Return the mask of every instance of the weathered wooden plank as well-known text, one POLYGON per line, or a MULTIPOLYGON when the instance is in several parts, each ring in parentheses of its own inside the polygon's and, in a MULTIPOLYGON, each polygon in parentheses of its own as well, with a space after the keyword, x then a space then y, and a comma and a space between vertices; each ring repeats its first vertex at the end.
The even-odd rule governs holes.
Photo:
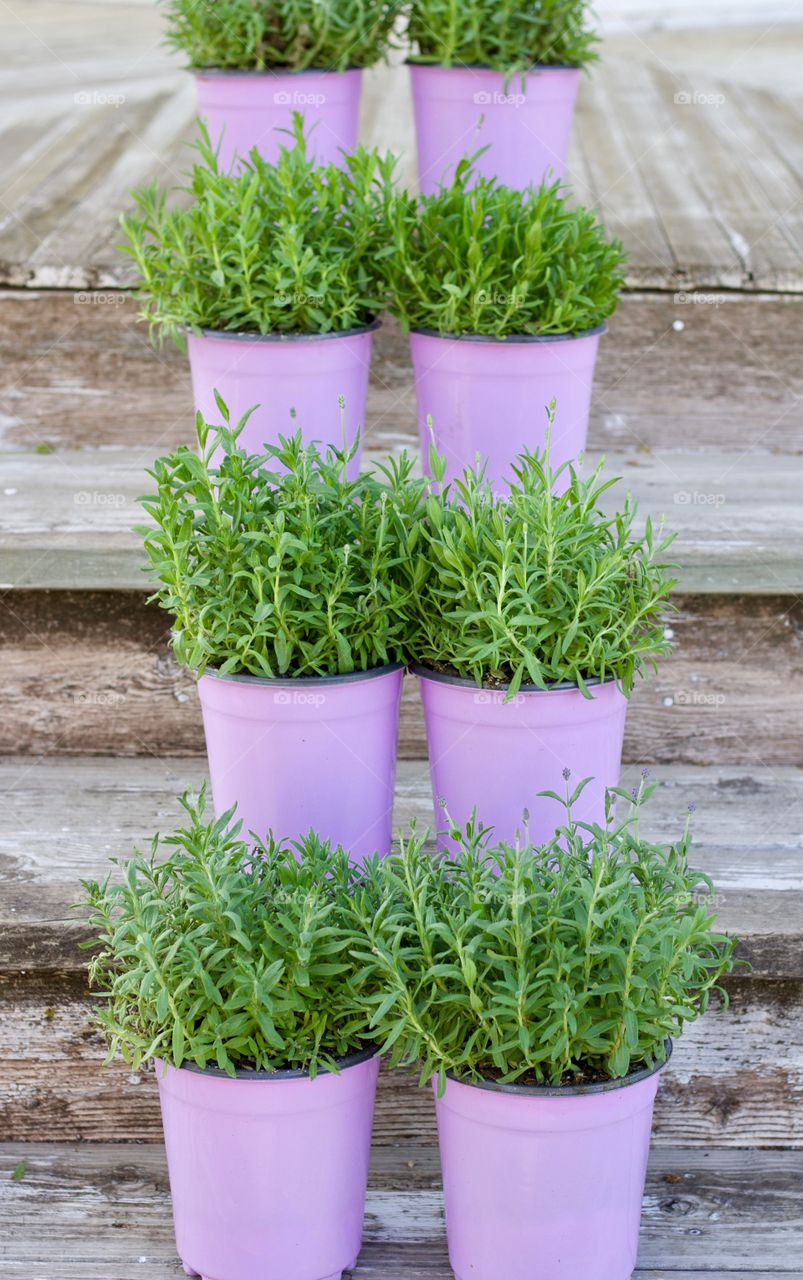
MULTIPOLYGON (((0 1255, 0 1274, 7 1280, 95 1280, 158 1280, 177 1275, 164 1153, 161 1148, 127 1148, 108 1144, 94 1148, 49 1144, 16 1144, 0 1148, 2 1211, 9 1238, 0 1255), (25 1159, 26 1175, 15 1183, 8 1176, 20 1159, 25 1159)), ((652 1152, 642 1210, 642 1231, 636 1276, 643 1280, 683 1275, 689 1280, 778 1280, 797 1271, 802 1229, 794 1211, 800 1159, 791 1153, 701 1153, 680 1148, 652 1152)), ((356 1280, 417 1280, 452 1280, 446 1257, 441 1192, 427 1189, 387 1191, 377 1184, 375 1171, 367 1195, 364 1249, 353 1275, 356 1280)), ((417 1151, 400 1150, 398 1164, 417 1151)))
MULTIPOLYGON (((803 343, 803 299, 789 295, 769 297, 688 290, 672 294, 626 294, 600 347, 588 447, 621 455, 653 450, 800 452, 800 403, 803 381, 799 352, 803 343)), ((137 303, 127 294, 112 290, 88 290, 76 293, 17 290, 0 294, 0 449, 136 448, 144 462, 192 437, 192 401, 187 360, 171 343, 151 348, 146 327, 136 323, 137 303)), ((417 451, 416 411, 407 341, 387 317, 375 338, 365 446, 372 457, 408 447, 417 451)))
MULTIPOLYGON (((803 590, 803 507, 799 501, 803 461, 746 451, 741 454, 652 452, 620 458, 609 454, 607 472, 624 478, 604 495, 603 504, 610 512, 620 506, 629 491, 639 502, 638 523, 662 521, 678 534, 671 554, 678 566, 679 590, 687 592, 800 594, 803 590)), ((143 516, 136 497, 152 488, 142 451, 127 449, 105 454, 89 451, 64 451, 56 454, 10 453, 3 459, 4 482, 0 510, 0 587, 144 590, 141 539, 130 530, 143 516)), ((599 459, 590 453, 584 467, 588 471, 599 459)))
MULTIPOLYGON (((176 795, 187 787, 199 788, 206 775, 205 763, 198 756, 176 760, 35 758, 0 759, 0 793, 4 802, 4 830, 0 837, 0 970, 82 968, 87 957, 76 948, 82 928, 70 905, 79 897, 79 880, 106 876, 109 856, 125 857, 134 847, 144 847, 155 829, 168 834, 183 816, 176 795)), ((660 785, 649 809, 648 830, 658 838, 671 838, 681 829, 688 803, 696 805, 694 864, 713 878, 716 887, 712 905, 719 913, 721 926, 743 939, 741 954, 753 962, 755 976, 803 978, 803 774, 793 766, 753 771, 721 766, 704 769, 675 764, 654 770, 660 785)), ((432 800, 426 762, 401 761, 397 773, 395 830, 415 819, 420 828, 432 824, 432 800)), ((625 769, 623 785, 637 781, 638 768, 625 769)))
MULTIPOLYGON (((155 1080, 150 1069, 135 1075, 120 1060, 104 1068, 105 1044, 91 1024, 93 1002, 86 989, 84 974, 29 971, 0 974, 0 1069, 4 1083, 0 1107, 0 1140, 47 1140, 57 1133, 62 1140, 158 1141, 161 1134, 155 1080)), ((714 1010, 687 1030, 665 1072, 655 1112, 655 1141, 662 1145, 784 1147, 803 1145, 803 1005, 799 981, 779 982, 747 977, 728 981, 732 1002, 726 1012, 714 1010)), ((435 1141, 434 1116, 429 1090, 420 1089, 413 1074, 386 1071, 381 1078, 374 1141, 379 1145, 435 1141)))
MULTIPOLYGON (((768 178, 767 147, 756 148, 752 115, 772 111, 789 118, 768 168, 772 178, 787 141, 795 146, 794 81, 787 69, 794 29, 771 38, 766 31, 748 29, 736 36, 721 30, 634 38, 628 31, 607 38, 603 59, 582 86, 569 173, 585 199, 589 182, 612 228, 622 233, 630 259, 630 285, 801 289, 800 231, 777 189, 767 182, 767 209, 759 195, 768 178), (729 90, 732 83, 749 99, 748 111, 729 90), (732 198, 743 182, 744 202, 732 198), (711 67, 719 76, 712 91, 711 67)), ((126 265, 115 252, 117 211, 127 200, 127 189, 157 173, 167 181, 185 165, 180 145, 194 110, 191 80, 179 70, 180 59, 160 47, 161 22, 157 7, 61 6, 39 2, 23 23, 9 10, 0 27, 12 66, 2 86, 5 128, 0 134, 5 220, 0 219, 0 284, 91 288, 126 280, 126 265)), ((362 140, 393 148, 401 155, 400 176, 408 183, 414 178, 412 121, 407 71, 397 55, 392 66, 368 74, 362 119, 362 140)))
MULTIPOLYGON (((193 677, 174 663, 167 650, 167 616, 154 605, 145 608, 138 593, 84 592, 10 592, 0 598, 0 638, 4 679, 0 725, 0 753, 152 755, 163 759, 203 752, 203 737, 193 677)), ((661 662, 658 673, 635 688, 627 723, 624 760, 634 763, 736 764, 752 775, 763 766, 800 765, 803 691, 800 675, 803 616, 800 604, 783 597, 703 597, 680 597, 670 624, 676 643, 675 653, 661 662)), ((414 678, 406 680, 399 747, 401 758, 420 759, 425 755, 423 724, 414 678)))

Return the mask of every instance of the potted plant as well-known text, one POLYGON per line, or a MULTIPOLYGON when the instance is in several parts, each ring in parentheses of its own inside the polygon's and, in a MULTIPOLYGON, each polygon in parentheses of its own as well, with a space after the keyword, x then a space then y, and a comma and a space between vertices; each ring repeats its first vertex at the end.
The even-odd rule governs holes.
POLYGON ((345 400, 349 441, 364 421, 372 336, 382 302, 381 257, 389 242, 385 207, 391 198, 395 159, 360 149, 345 158, 345 169, 316 165, 308 152, 300 116, 294 116, 294 145, 282 147, 275 165, 265 162, 255 150, 235 176, 222 171, 203 128, 197 146, 200 161, 194 164, 182 203, 170 204, 156 183, 134 194, 139 212, 121 217, 126 251, 137 265, 143 316, 155 331, 187 339, 195 405, 209 423, 218 420, 215 391, 222 393, 236 422, 251 406, 257 406, 241 443, 253 453, 298 429, 326 444, 342 442, 339 399, 345 400))
POLYGON ((653 845, 638 832, 638 804, 625 821, 586 828, 571 817, 546 845, 493 843, 475 820, 453 830, 449 856, 434 857, 416 835, 402 843, 401 852, 372 865, 373 886, 354 897, 366 943, 361 954, 373 1028, 395 1064, 416 1064, 434 1084, 450 1259, 457 1280, 629 1280, 635 1261, 653 1101, 675 1035, 705 1011, 722 977, 733 965, 734 940, 713 931, 714 918, 705 904, 710 882, 687 865, 688 832, 675 845, 653 845))
POLYGON ((218 814, 236 804, 246 831, 274 831, 296 839, 311 827, 346 847, 355 858, 390 847, 398 714, 410 622, 412 590, 404 563, 423 483, 411 479, 407 455, 380 471, 346 479, 347 452, 322 454, 296 436, 260 455, 250 455, 237 444, 243 427, 213 433, 198 416, 197 429, 201 457, 185 445, 153 464, 157 492, 141 501, 153 523, 139 528, 158 587, 155 598, 173 617, 172 646, 179 662, 197 672, 214 801, 218 814))
MULTIPOLYGON (((604 515, 599 499, 617 481, 603 478, 601 464, 588 478, 564 464, 563 487, 545 455, 523 454, 514 465, 515 480, 507 497, 495 496, 481 469, 470 469, 440 496, 429 495, 416 553, 412 560, 414 615, 410 643, 424 708, 433 792, 460 826, 467 821, 475 805, 500 840, 513 841, 528 808, 532 841, 545 843, 561 818, 560 804, 535 792, 561 791, 561 773, 567 766, 575 776, 593 778, 576 805, 579 820, 602 821, 606 789, 618 784, 627 701, 636 679, 670 648, 660 614, 672 585, 664 555, 673 539, 647 522, 643 536, 634 534, 636 507, 629 495, 618 514, 604 515)), ((431 465, 440 480, 444 464, 433 452, 431 465)))
POLYGON ((336 163, 357 145, 362 71, 387 56, 399 0, 338 0, 337 6, 305 0, 166 0, 167 41, 187 58, 195 77, 200 115, 206 118, 223 169, 229 170, 236 158, 245 159, 256 146, 269 162, 277 158, 283 131, 289 129, 293 111, 302 111, 313 130, 311 144, 320 163, 336 163))
POLYGON ((522 449, 544 447, 542 406, 555 399, 558 411, 552 433, 553 463, 576 458, 585 447, 598 340, 616 307, 623 276, 622 244, 608 238, 592 210, 570 206, 554 185, 519 192, 483 178, 471 185, 472 165, 462 162, 451 185, 433 195, 418 197, 399 192, 388 205, 395 250, 383 259, 390 309, 410 336, 423 454, 427 448, 427 416, 433 419, 439 452, 447 457, 447 476, 458 475, 479 456, 487 462, 489 479, 500 486, 509 479, 511 461, 522 449))
POLYGON ((178 1251, 186 1274, 242 1280, 335 1280, 355 1262, 360 1246, 378 1059, 364 1044, 367 1019, 353 949, 352 868, 345 852, 321 842, 312 831, 294 846, 269 838, 255 849, 240 839, 231 811, 213 823, 205 819, 203 793, 197 805, 184 798, 190 824, 161 844, 156 836, 149 854, 136 854, 122 865, 122 883, 84 883, 94 937, 89 979, 101 1001, 95 1019, 109 1039, 109 1060, 118 1050, 136 1071, 151 1060, 156 1063, 178 1251))
POLYGON ((587 26, 588 0, 509 0, 501 7, 497 0, 465 0, 458 6, 447 0, 411 0, 409 35, 413 50, 410 60, 417 143, 419 184, 422 192, 433 192, 438 184, 449 182, 461 158, 480 147, 486 148, 478 163, 478 172, 514 187, 536 185, 548 177, 563 179, 581 70, 596 58, 596 33, 587 26))

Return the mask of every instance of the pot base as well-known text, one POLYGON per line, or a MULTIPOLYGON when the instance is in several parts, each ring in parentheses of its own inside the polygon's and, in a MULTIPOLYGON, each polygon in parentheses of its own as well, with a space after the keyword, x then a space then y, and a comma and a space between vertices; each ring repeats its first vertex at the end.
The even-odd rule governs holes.
MULTIPOLYGON (((196 1278, 196 1280, 218 1280, 215 1277, 205 1276, 198 1272, 182 1261, 181 1265, 184 1272, 187 1276, 196 1278)), ((327 1276, 318 1278, 315 1280, 342 1280, 343 1271, 338 1271, 327 1276)), ((356 1258, 345 1270, 350 1271, 356 1267, 356 1258)))

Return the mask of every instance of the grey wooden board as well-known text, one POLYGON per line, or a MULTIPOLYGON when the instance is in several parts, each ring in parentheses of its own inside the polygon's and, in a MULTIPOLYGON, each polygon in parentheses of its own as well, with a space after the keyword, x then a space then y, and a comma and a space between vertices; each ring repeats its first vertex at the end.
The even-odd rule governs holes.
MULTIPOLYGON (((0 1275, 5 1280, 137 1280, 164 1280, 177 1274, 163 1149, 114 1145, 86 1146, 17 1144, 0 1148, 0 1198, 4 1242, 0 1247, 0 1275), (25 1161, 26 1175, 16 1183, 8 1176, 21 1158, 25 1161)), ((800 1274, 800 1252, 803 1242, 799 1209, 800 1156, 781 1152, 700 1152, 677 1148, 652 1152, 642 1210, 642 1230, 636 1276, 643 1280, 682 1275, 689 1280, 774 1280, 800 1274)), ((366 1201, 364 1246, 354 1280, 381 1276, 385 1280, 452 1280, 446 1257, 441 1192, 430 1185, 436 1173, 429 1157, 422 1188, 416 1166, 421 1157, 417 1149, 401 1149, 391 1157, 392 1164, 374 1169, 366 1201), (392 1168, 391 1180, 408 1184, 390 1191, 383 1182, 392 1168)))
MULTIPOLYGON (((134 1075, 120 1059, 105 1067, 106 1044, 91 1022, 95 1004, 81 972, 63 973, 39 967, 43 959, 38 955, 25 971, 0 973, 0 1141, 107 1141, 159 1141, 161 1137, 156 1081, 151 1069, 134 1075)), ((713 1006, 704 1018, 687 1028, 664 1072, 654 1115, 654 1141, 662 1146, 781 1148, 803 1147, 803 1003, 800 980, 762 979, 755 974, 727 981, 731 1001, 726 1012, 713 1006)), ((373 1144, 386 1147, 413 1142, 433 1145, 436 1135, 431 1093, 419 1088, 414 1073, 383 1070, 378 1085, 373 1144)))
MULTIPOLYGON (((79 968, 86 960, 73 946, 81 927, 70 907, 79 895, 80 879, 105 877, 110 856, 125 857, 135 845, 143 848, 155 830, 167 834, 183 815, 176 796, 187 787, 198 788, 206 776, 205 763, 195 758, 160 761, 151 758, 124 760, 91 757, 82 759, 0 759, 0 792, 5 820, 0 838, 0 970, 39 967, 79 968)), ((688 804, 695 804, 693 864, 713 878, 720 925, 741 937, 759 975, 803 977, 803 771, 789 766, 758 770, 718 766, 706 769, 677 765, 653 769, 659 784, 644 824, 658 838, 673 838, 682 828, 688 804)), ((431 790, 426 762, 399 762, 393 829, 402 830, 415 818, 421 830, 433 822, 431 790)), ((632 766, 623 773, 624 785, 633 785, 640 772, 632 766)))
MULTIPOLYGON (((744 295, 718 291, 625 294, 600 345, 591 411, 589 448, 624 455, 654 448, 664 452, 713 450, 731 454, 803 451, 803 361, 803 297, 796 295, 744 295)), ((13 290, 0 293, 0 449, 60 449, 137 447, 146 460, 191 438, 194 417, 187 359, 170 343, 151 348, 146 326, 136 323, 137 303, 130 295, 105 289, 72 294, 58 291, 13 290)), ((364 439, 367 455, 376 456, 418 447, 416 409, 408 342, 387 316, 374 339, 364 439)))
MULTIPOLYGON (((666 519, 666 527, 678 533, 671 555, 678 564, 679 589, 686 592, 798 594, 803 590, 803 505, 800 500, 803 461, 746 451, 742 454, 702 453, 698 455, 655 452, 622 458, 608 454, 607 474, 621 476, 623 481, 607 492, 602 503, 610 512, 621 506, 627 491, 639 501, 639 521, 666 519)), ((146 590, 140 538, 130 528, 143 517, 135 499, 154 485, 144 472, 148 451, 127 449, 111 452, 61 451, 56 454, 10 453, 3 456, 0 498, 0 588, 34 588, 146 590)), ((586 471, 597 461, 596 455, 588 454, 586 471)))
MULTIPOLYGON (((0 638, 4 680, 0 694, 0 753, 61 756, 79 754, 155 757, 161 759, 204 754, 204 740, 194 675, 176 664, 168 649, 168 616, 154 604, 144 606, 142 594, 83 590, 78 592, 22 591, 0 595, 0 638)), ((626 722, 623 759, 639 765, 687 764, 739 766, 749 778, 780 765, 799 766, 803 755, 803 682, 801 678, 800 637, 803 632, 803 605, 792 597, 703 596, 676 598, 677 609, 667 619, 675 651, 659 663, 657 672, 635 686, 626 722)), ((401 759, 423 760, 426 755, 425 733, 416 679, 405 679, 397 747, 401 759)))
MULTIPOLYGON (((605 43, 603 60, 582 86, 568 177, 579 198, 596 203, 629 252, 629 284, 661 288, 708 286, 800 290, 803 280, 798 176, 794 162, 801 135, 794 69, 801 47, 800 26, 615 34, 605 43)), ((179 70, 179 59, 160 46, 161 22, 155 7, 38 1, 24 10, 6 6, 0 15, 0 36, 7 54, 2 80, 0 284, 81 288, 103 287, 126 280, 125 262, 115 253, 117 213, 130 188, 155 176, 174 185, 188 159, 180 140, 189 134, 195 108, 191 78, 179 70)), ((366 76, 361 135, 364 142, 393 148, 401 155, 400 176, 410 183, 414 174, 413 130, 406 68, 376 68, 366 76)))

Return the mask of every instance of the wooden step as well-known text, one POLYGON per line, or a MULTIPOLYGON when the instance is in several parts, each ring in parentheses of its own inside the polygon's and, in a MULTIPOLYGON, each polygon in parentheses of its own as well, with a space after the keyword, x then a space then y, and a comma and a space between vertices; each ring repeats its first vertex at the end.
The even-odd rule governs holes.
MULTIPOLYGON (((0 759, 0 793, 4 798, 4 829, 0 837, 0 971, 49 968, 65 971, 83 970, 86 958, 74 945, 84 931, 71 909, 83 878, 103 879, 110 856, 126 857, 136 845, 143 849, 156 829, 167 835, 184 816, 176 796, 187 787, 198 788, 206 776, 205 763, 198 759, 0 759)), ((654 767, 653 774, 660 784, 645 816, 647 831, 669 840, 683 829, 688 804, 694 804, 694 864, 715 880, 713 905, 722 927, 743 939, 743 954, 753 965, 755 978, 803 978, 803 771, 790 766, 756 772, 721 765, 705 769, 678 765, 654 767)), ((399 762, 393 828, 405 828, 413 818, 423 830, 433 822, 431 790, 426 762, 399 762)), ((623 785, 634 785, 640 775, 635 767, 624 770, 623 785)))
MULTIPOLYGON (((141 592, 85 592, 13 591, 0 597, 0 650, 3 656, 3 684, 0 693, 0 753, 184 756, 203 753, 203 735, 193 675, 177 666, 168 653, 168 617, 156 605, 144 606, 141 592)), ((780 765, 799 765, 803 696, 800 660, 803 613, 801 601, 786 596, 748 597, 707 595, 675 598, 678 611, 666 620, 675 638, 674 655, 661 661, 657 674, 638 684, 631 701, 625 737, 625 761, 642 765, 672 763, 737 765, 748 775, 780 765)), ((405 681, 399 747, 402 758, 423 759, 427 750, 415 679, 405 681)))
MULTIPOLYGON (((567 177, 578 199, 599 206, 612 232, 622 237, 629 256, 628 277, 632 285, 652 288, 717 287, 800 291, 803 286, 802 236, 795 171, 798 140, 795 106, 795 28, 770 28, 612 35, 604 44, 602 60, 582 82, 567 177)), ((23 25, 10 10, 0 16, 4 46, 13 52, 13 71, 6 78, 0 152, 5 161, 0 197, 12 212, 0 222, 0 284, 83 288, 106 287, 128 279, 125 261, 116 251, 118 210, 128 202, 128 190, 156 176, 168 186, 178 182, 189 161, 182 140, 189 136, 195 107, 191 79, 179 70, 180 58, 161 47, 162 21, 157 7, 134 21, 98 5, 72 6, 68 24, 54 5, 39 4, 23 25)), ((361 137, 367 143, 395 149, 401 156, 400 177, 407 183, 414 181, 413 128, 406 67, 377 67, 366 76, 361 137)))
MULTIPOLYGON (((699 454, 653 452, 634 457, 607 456, 608 474, 624 478, 603 496, 603 506, 613 513, 630 491, 639 503, 638 525, 650 516, 654 523, 665 517, 667 528, 678 533, 672 550, 681 592, 730 594, 765 593, 796 595, 803 592, 803 504, 799 501, 803 466, 792 466, 785 456, 758 455, 740 458, 718 453, 699 454)), ((144 553, 132 526, 143 519, 136 497, 153 490, 141 448, 110 452, 62 451, 55 454, 9 453, 3 457, 3 487, 0 511, 0 587, 7 589, 69 589, 145 590, 144 553)), ((589 471, 599 459, 590 453, 583 470, 589 471)))
MULTIPOLYGON (((54 1136, 69 1141, 159 1141, 161 1136, 155 1076, 149 1069, 134 1075, 121 1060, 104 1067, 106 1045, 90 1023, 94 1004, 82 973, 62 973, 30 967, 24 971, 0 973, 0 1069, 4 1085, 0 1102, 0 1141, 50 1141, 54 1136)), ((749 976, 728 981, 731 1003, 726 1013, 714 1009, 687 1030, 673 1052, 655 1108, 655 1143, 707 1147, 789 1148, 803 1146, 803 990, 800 982, 749 976)), ((403 1072, 382 1072, 378 1091, 374 1143, 381 1147, 409 1141, 433 1145, 436 1135, 431 1097, 417 1086, 417 1077, 403 1072)))
MULTIPOLYGON (((5 1280, 164 1280, 182 1275, 175 1253, 166 1166, 162 1147, 123 1147, 111 1143, 92 1145, 8 1144, 0 1147, 0 1228, 8 1241, 0 1254, 0 1277, 5 1280), (25 1176, 14 1182, 9 1175, 23 1160, 25 1176)), ((637 1280, 779 1280, 798 1275, 803 1237, 796 1199, 803 1170, 799 1154, 780 1152, 703 1152, 676 1147, 652 1151, 644 1196, 637 1280)), ((436 1152, 411 1146, 374 1153, 367 1198, 363 1248, 353 1280, 453 1280, 446 1255, 444 1219, 436 1152)))
MULTIPOLYGON (((152 1072, 135 1076, 120 1062, 103 1069, 104 1043, 90 1025, 92 1002, 85 985, 86 955, 76 949, 86 930, 70 907, 80 896, 79 879, 103 876, 110 854, 124 856, 137 844, 143 846, 155 828, 170 832, 178 818, 177 792, 204 779, 198 760, 22 760, 0 760, 0 785, 7 817, 0 851, 0 993, 5 1014, 0 1019, 0 1072, 6 1084, 0 1110, 0 1139, 48 1140, 56 1132, 64 1139, 102 1140, 112 1129, 116 1140, 159 1139, 158 1107, 152 1072)), ((795 768, 773 770, 756 777, 734 768, 694 769, 676 766, 660 770, 649 831, 669 838, 684 820, 688 803, 697 804, 695 864, 713 875, 720 923, 743 938, 742 951, 754 968, 729 982, 731 1007, 692 1026, 676 1048, 656 1110, 656 1142, 663 1145, 803 1146, 803 969, 803 850, 801 846, 803 774, 795 768)), ((375 1139, 379 1145, 435 1141, 430 1099, 408 1075, 392 1072, 381 1079, 375 1139)), ((431 820, 431 800, 425 765, 402 762, 398 773, 396 824, 431 820)))
MULTIPOLYGON (((796 295, 747 295, 723 291, 711 293, 626 293, 600 345, 591 412, 589 448, 637 455, 645 451, 710 450, 735 455, 777 452, 800 455, 803 375, 799 354, 803 341, 803 297, 796 295)), ((155 349, 148 342, 147 327, 136 322, 137 304, 129 294, 107 290, 80 292, 12 290, 0 293, 0 393, 3 409, 0 449, 139 448, 143 462, 191 438, 193 417, 188 363, 170 341, 155 349)), ((387 316, 374 339, 372 371, 367 410, 366 451, 371 456, 405 447, 417 450, 416 415, 408 342, 387 316)))

